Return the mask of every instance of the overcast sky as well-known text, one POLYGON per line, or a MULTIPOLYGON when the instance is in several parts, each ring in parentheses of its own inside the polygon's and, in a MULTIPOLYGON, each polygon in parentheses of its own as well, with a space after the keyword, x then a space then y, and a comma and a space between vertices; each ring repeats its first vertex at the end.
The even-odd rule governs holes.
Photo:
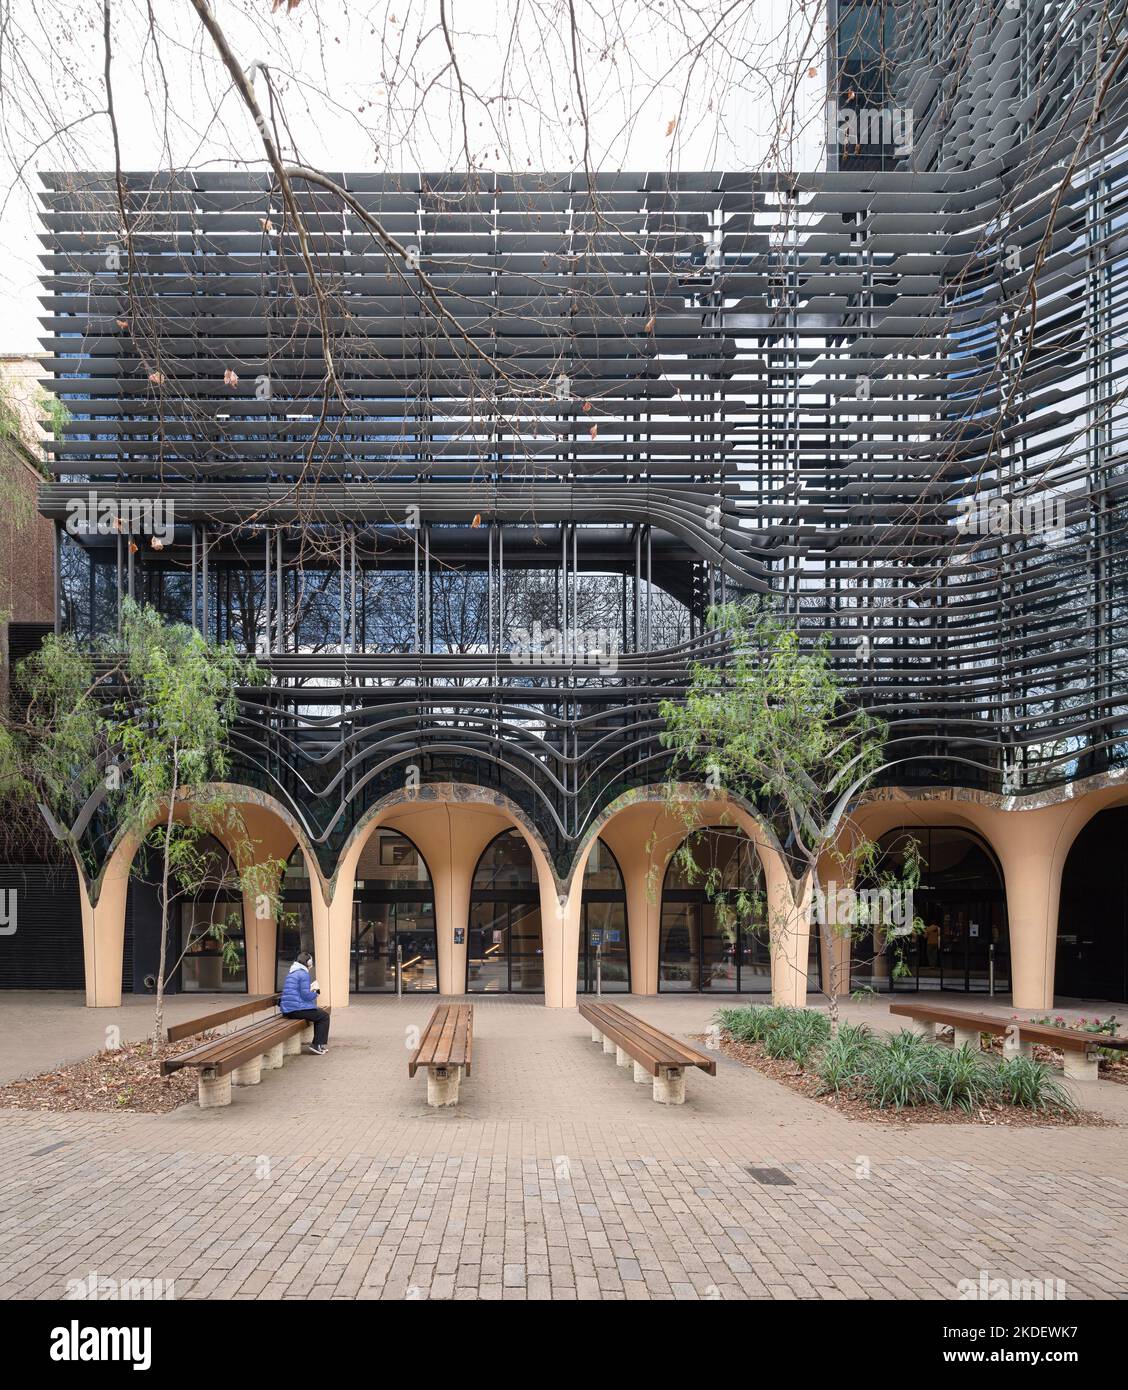
MULTIPOLYGON (((272 13, 271 0, 214 0, 215 11, 244 69, 259 61, 268 67, 288 123, 291 155, 323 169, 407 171, 466 168, 466 141, 476 166, 505 170, 580 170, 585 160, 567 0, 446 0, 447 46, 439 0, 386 0, 365 4, 308 0, 272 13)), ((812 168, 823 164, 824 20, 822 0, 576 0, 577 41, 591 136, 588 164, 598 170, 812 168)), ((4 197, 0 227, 0 352, 37 352, 38 249, 33 194, 38 169, 112 168, 114 158, 103 73, 102 6, 90 0, 0 0, 0 172, 4 197)), ((113 89, 125 169, 263 167, 259 137, 187 0, 150 0, 134 0, 113 0, 113 89)), ((266 80, 258 73, 255 93, 266 104, 266 80)))

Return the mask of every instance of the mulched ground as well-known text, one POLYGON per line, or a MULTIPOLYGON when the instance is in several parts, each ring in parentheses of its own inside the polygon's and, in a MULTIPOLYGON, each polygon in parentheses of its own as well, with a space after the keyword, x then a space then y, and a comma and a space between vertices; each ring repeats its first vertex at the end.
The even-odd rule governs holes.
MULTIPOLYGON (((818 1094, 819 1080, 814 1074, 792 1061, 769 1058, 760 1045, 737 1042, 722 1033, 720 1037, 720 1049, 724 1054, 811 1099, 852 1119, 898 1126, 925 1124, 967 1124, 1015 1127, 1069 1127, 1086 1125, 1115 1127, 1115 1122, 1097 1114, 1080 1110, 1074 1113, 1057 1111, 1035 1112, 1003 1104, 993 1104, 966 1111, 959 1109, 948 1110, 936 1105, 908 1107, 898 1110, 881 1110, 856 1097, 845 1094, 818 1094)), ((705 1035, 697 1035, 697 1041, 706 1041, 705 1035)))
POLYGON ((86 1111, 157 1114, 167 1113, 197 1098, 197 1071, 188 1068, 162 1078, 159 1071, 161 1059, 191 1050, 204 1040, 198 1036, 172 1045, 162 1044, 154 1059, 150 1041, 123 1045, 120 1049, 101 1052, 50 1072, 0 1085, 0 1108, 56 1112, 86 1111))

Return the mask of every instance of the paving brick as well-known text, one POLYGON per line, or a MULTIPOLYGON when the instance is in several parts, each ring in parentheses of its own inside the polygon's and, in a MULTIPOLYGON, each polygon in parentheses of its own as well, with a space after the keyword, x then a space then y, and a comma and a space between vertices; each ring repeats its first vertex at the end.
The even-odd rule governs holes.
MULTIPOLYGON (((61 1298, 68 1280, 85 1277, 174 1279, 177 1298, 554 1299, 956 1298, 961 1278, 1063 1279, 1068 1298, 1124 1297, 1128 1290, 1128 1191, 1120 1126, 1128 1119, 1128 1089, 1104 1083, 1083 1092, 1084 1102, 1117 1124, 1104 1127, 905 1126, 851 1120, 720 1056, 717 1077, 690 1076, 685 1107, 661 1108, 595 1048, 577 1014, 517 998, 475 1001, 475 1067, 455 1111, 428 1112, 423 1082, 408 1080, 401 1056, 404 1026, 424 1021, 434 999, 364 999, 333 1015, 333 1050, 325 1062, 296 1058, 216 1113, 188 1106, 168 1116, 3 1112, 0 1133, 0 1298, 61 1298), (763 1187, 747 1168, 782 1167, 795 1186, 763 1187), (269 1156, 269 1178, 255 1177, 261 1155, 269 1156)), ((0 1075, 22 1074, 98 1045, 108 1014, 128 1021, 124 1036, 143 1036, 150 1018, 143 1000, 92 1020, 76 997, 7 995, 0 1024, 0 1075)), ((716 1001, 688 996, 629 1000, 627 1006, 682 1037, 705 1031, 716 1001)), ((169 1001, 173 1018, 200 1011, 203 1000, 169 1001)), ((880 1019, 884 1005, 850 1006, 850 1015, 880 1019)))

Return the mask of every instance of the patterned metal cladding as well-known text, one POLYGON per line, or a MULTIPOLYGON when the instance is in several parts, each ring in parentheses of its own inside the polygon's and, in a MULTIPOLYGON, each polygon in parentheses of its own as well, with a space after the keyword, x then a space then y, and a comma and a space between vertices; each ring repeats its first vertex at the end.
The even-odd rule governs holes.
POLYGON ((63 594, 92 632, 120 591, 160 592, 190 620, 259 649, 271 686, 247 693, 238 738, 247 779, 287 800, 329 858, 359 813, 421 765, 423 780, 485 785, 525 806, 563 867, 583 830, 616 795, 661 778, 657 701, 680 687, 692 656, 724 657, 702 622, 709 602, 743 593, 769 595, 813 635, 827 630, 858 699, 890 722, 894 780, 1028 792, 1124 762, 1126 741, 1125 369, 1128 261, 1124 5, 1006 4, 897 5, 880 66, 882 108, 872 120, 847 81, 830 116, 847 138, 818 172, 553 175, 330 174, 345 196, 297 176, 314 282, 269 176, 246 172, 127 175, 125 237, 112 176, 94 173, 43 178, 45 381, 74 417, 54 445, 40 510, 66 524, 75 495, 172 502, 176 533, 162 550, 61 530, 90 599, 63 594), (569 658, 517 665, 506 587, 528 573, 555 574, 552 615, 561 631, 583 625, 591 575, 621 579, 614 672, 569 658), (447 573, 481 576, 481 633, 461 645, 436 632, 436 596, 447 573), (295 618, 295 573, 326 575, 321 616, 295 618), (406 585, 400 636, 380 632, 393 610, 368 592, 378 576, 406 585), (252 617, 231 628, 239 566, 254 568, 252 617), (888 136, 895 147, 861 160, 861 139, 888 136))

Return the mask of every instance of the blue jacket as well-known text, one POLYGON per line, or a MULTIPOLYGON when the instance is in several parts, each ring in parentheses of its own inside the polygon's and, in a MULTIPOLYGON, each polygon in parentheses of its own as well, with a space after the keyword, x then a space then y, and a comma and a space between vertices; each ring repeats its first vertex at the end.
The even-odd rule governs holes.
POLYGON ((283 986, 280 1003, 281 1013, 286 1014, 308 1009, 319 1008, 317 995, 312 991, 309 970, 295 962, 287 976, 283 986))

